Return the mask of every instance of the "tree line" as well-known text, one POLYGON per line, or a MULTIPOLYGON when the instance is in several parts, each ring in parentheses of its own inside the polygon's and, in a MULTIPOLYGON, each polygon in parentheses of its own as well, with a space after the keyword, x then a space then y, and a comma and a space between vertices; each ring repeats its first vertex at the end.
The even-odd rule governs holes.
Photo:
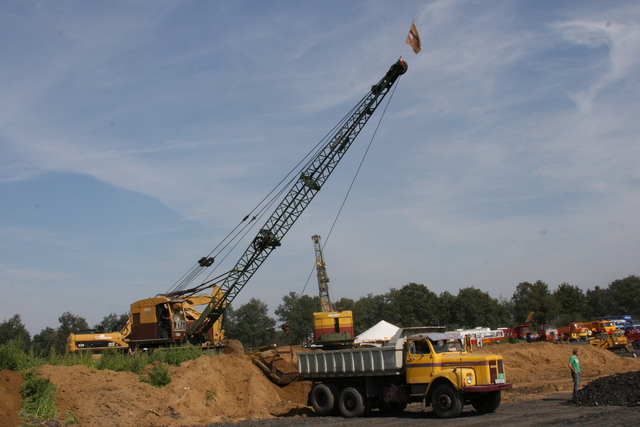
MULTIPOLYGON (((383 320, 400 327, 431 326, 444 326, 449 329, 487 327, 494 329, 522 324, 530 313, 535 313, 531 322, 533 327, 548 323, 564 326, 571 322, 588 321, 603 316, 629 314, 640 319, 640 277, 633 275, 613 281, 608 286, 585 290, 577 286, 563 283, 552 290, 542 281, 519 283, 510 299, 493 297, 474 287, 461 288, 456 295, 446 291, 437 295, 422 284, 410 283, 400 288, 392 288, 383 295, 369 294, 356 300, 343 298, 335 302, 336 310, 352 310, 356 335, 361 333, 383 320)), ((274 344, 308 344, 312 338, 313 313, 321 310, 319 296, 302 295, 292 292, 283 297, 275 312, 277 319, 271 318, 267 304, 255 298, 237 308, 229 306, 223 319, 226 338, 239 340, 247 347, 253 348, 274 344)), ((60 316, 58 329, 47 327, 31 339, 18 314, 0 324, 0 344, 16 339, 25 350, 32 349, 36 352, 55 352, 61 354, 65 352, 66 339, 69 333, 89 328, 86 320, 67 311, 60 316)), ((119 322, 127 321, 128 314, 110 313, 94 327, 112 331, 119 322)))

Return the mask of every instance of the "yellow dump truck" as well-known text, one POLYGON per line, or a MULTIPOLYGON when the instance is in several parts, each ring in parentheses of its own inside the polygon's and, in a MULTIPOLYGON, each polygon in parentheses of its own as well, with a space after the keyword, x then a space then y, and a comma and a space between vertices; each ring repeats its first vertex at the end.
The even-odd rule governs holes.
POLYGON ((336 412, 346 418, 365 416, 375 407, 384 412, 402 412, 410 402, 425 402, 439 418, 452 418, 460 415, 465 404, 471 404, 478 412, 487 413, 495 411, 501 403, 501 390, 512 389, 512 384, 507 382, 502 355, 475 355, 465 351, 460 333, 421 333, 420 328, 405 328, 399 330, 394 337, 386 346, 378 348, 358 348, 347 350, 301 352, 297 354, 299 379, 314 382, 308 398, 310 404, 318 415, 326 415, 336 412))
POLYGON ((615 324, 610 320, 599 320, 595 321, 589 322, 584 325, 590 330, 590 336, 595 336, 599 334, 607 334, 612 335, 616 330, 615 324))

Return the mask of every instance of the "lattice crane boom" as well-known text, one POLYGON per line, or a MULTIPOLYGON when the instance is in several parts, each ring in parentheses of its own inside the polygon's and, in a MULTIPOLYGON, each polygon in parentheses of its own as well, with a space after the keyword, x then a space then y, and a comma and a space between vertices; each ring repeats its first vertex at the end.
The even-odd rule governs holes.
POLYGON ((379 82, 372 86, 371 90, 353 110, 352 114, 344 120, 342 125, 308 164, 288 193, 279 204, 242 255, 233 269, 229 271, 220 286, 224 298, 213 301, 205 308, 200 317, 187 333, 187 339, 194 341, 202 341, 205 334, 222 314, 273 250, 280 245, 282 239, 318 192, 398 78, 407 71, 407 65, 404 60, 399 59, 379 82))

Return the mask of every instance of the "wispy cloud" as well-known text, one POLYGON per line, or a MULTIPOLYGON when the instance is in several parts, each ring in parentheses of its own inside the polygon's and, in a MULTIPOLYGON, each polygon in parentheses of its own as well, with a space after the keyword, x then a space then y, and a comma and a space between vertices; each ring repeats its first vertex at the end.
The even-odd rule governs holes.
MULTIPOLYGON (((0 220, 5 280, 36 286, 41 275, 53 274, 62 292, 90 288, 96 300, 109 300, 99 288, 110 282, 128 288, 131 298, 164 291, 166 278, 226 234, 382 76, 401 52, 413 17, 423 38, 423 53, 404 53, 410 70, 402 77, 327 250, 336 261, 330 275, 335 283, 353 282, 333 295, 380 293, 409 281, 426 283, 436 293, 468 285, 508 297, 518 281, 543 279, 555 284, 565 281, 588 287, 631 274, 636 264, 631 255, 640 235, 637 224, 640 169, 638 81, 640 57, 640 9, 632 2, 528 3, 437 0, 417 3, 343 2, 305 4, 152 2, 103 4, 27 3, 21 10, 0 5, 0 57, 0 183, 5 189, 0 220), (50 262, 32 268, 22 253, 36 253, 50 262), (46 198, 49 210, 35 215, 30 209, 37 198, 46 198)), ((288 237, 286 243, 260 272, 260 286, 250 291, 274 307, 281 301, 275 290, 298 291, 291 283, 306 280, 311 234, 326 234, 365 146, 375 126, 370 125, 288 237)))

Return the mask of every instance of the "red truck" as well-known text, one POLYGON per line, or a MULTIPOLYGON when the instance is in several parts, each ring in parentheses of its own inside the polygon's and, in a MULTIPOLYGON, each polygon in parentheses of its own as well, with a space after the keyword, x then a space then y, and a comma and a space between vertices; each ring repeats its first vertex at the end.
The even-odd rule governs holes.
POLYGON ((640 350, 640 330, 630 330, 626 335, 626 337, 629 343, 632 343, 634 349, 636 350, 640 350))
POLYGON ((554 341, 558 335, 558 331, 556 326, 552 324, 547 324, 539 326, 538 337, 538 341, 554 341))
POLYGON ((506 335, 510 337, 521 339, 526 339, 529 333, 530 335, 531 331, 531 326, 529 325, 518 325, 511 328, 509 328, 506 335))

